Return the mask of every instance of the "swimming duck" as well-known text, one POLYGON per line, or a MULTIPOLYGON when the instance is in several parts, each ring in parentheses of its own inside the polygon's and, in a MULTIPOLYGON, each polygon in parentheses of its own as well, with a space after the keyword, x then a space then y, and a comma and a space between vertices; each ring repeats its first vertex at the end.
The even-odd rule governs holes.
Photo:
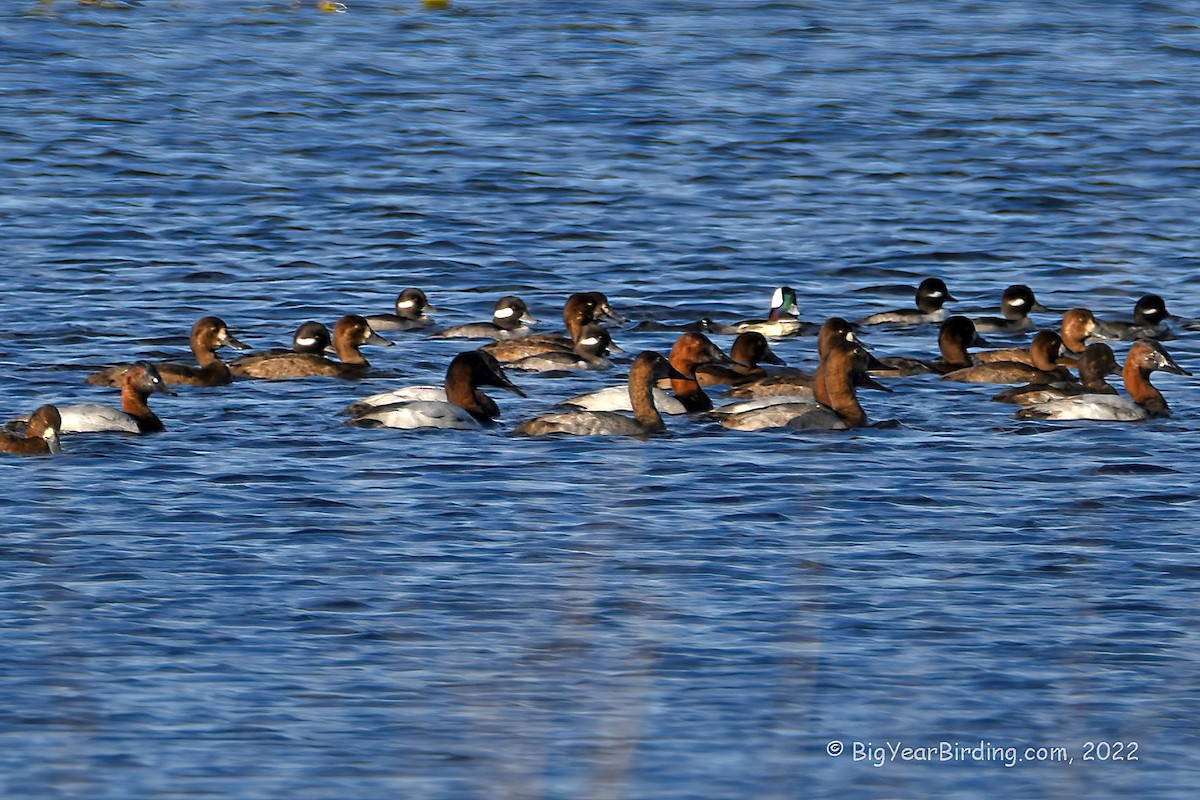
POLYGON ((125 370, 121 384, 120 409, 97 403, 89 403, 58 406, 60 417, 59 434, 89 432, 106 432, 111 431, 138 434, 160 432, 164 430, 163 423, 148 405, 149 394, 160 393, 172 396, 177 395, 165 383, 153 363, 146 361, 138 361, 125 370))
POLYGON ((572 351, 553 351, 527 357, 507 363, 509 367, 526 371, 551 372, 564 372, 586 370, 605 370, 611 368, 612 364, 606 356, 609 351, 624 352, 611 341, 611 337, 604 325, 590 324, 583 328, 580 338, 572 351))
MULTIPOLYGON (((745 398, 753 398, 779 396, 793 397, 799 395, 811 397, 814 373, 792 367, 768 369, 765 376, 730 388, 725 394, 730 397, 745 398)), ((823 359, 836 341, 858 342, 853 324, 841 317, 829 317, 822 325, 818 335, 817 347, 818 359, 823 359)), ((881 369, 885 366, 876 360, 874 368, 881 369)))
POLYGON ((52 405, 43 405, 33 412, 28 421, 24 435, 6 430, 0 430, 0 451, 16 455, 46 455, 60 452, 59 431, 61 424, 61 417, 57 408, 52 405))
POLYGON ((1113 336, 1128 342, 1139 338, 1148 338, 1162 340, 1175 338, 1166 322, 1173 316, 1168 312, 1164 299, 1156 294, 1147 294, 1138 299, 1134 308, 1134 318, 1132 322, 1120 321, 1106 321, 1105 324, 1113 336))
POLYGON ((353 380, 363 377, 371 366, 359 349, 363 345, 391 346, 395 343, 378 335, 363 316, 347 313, 335 325, 332 339, 339 361, 335 361, 317 353, 292 353, 252 362, 241 367, 238 374, 246 377, 271 380, 307 377, 329 377, 353 380))
POLYGON ((529 334, 531 325, 537 324, 537 320, 529 313, 525 303, 518 297, 509 295, 501 298, 495 303, 492 320, 488 322, 471 323, 448 328, 430 337, 438 339, 459 338, 486 338, 501 340, 520 338, 529 334))
POLYGON ((945 317, 944 303, 957 300, 950 293, 945 283, 940 279, 931 277, 922 281, 915 292, 916 308, 895 310, 873 314, 862 320, 860 324, 868 325, 887 324, 898 324, 911 325, 926 322, 939 322, 945 317))
POLYGON ((328 328, 320 322, 309 321, 299 325, 293 336, 293 344, 291 348, 270 348, 244 355, 230 361, 228 365, 235 377, 248 377, 247 368, 262 361, 300 353, 322 354, 331 346, 332 340, 328 328))
POLYGON ((586 325, 597 322, 609 321, 619 323, 626 320, 612 309, 606 296, 600 292, 583 292, 570 295, 564 305, 563 318, 567 336, 547 333, 530 335, 514 340, 504 340, 491 343, 482 347, 501 362, 508 362, 554 350, 571 351, 582 336, 582 330, 586 325))
POLYGON ((938 340, 940 358, 931 361, 902 357, 886 357, 879 360, 888 368, 886 374, 903 376, 919 374, 944 374, 974 365, 973 359, 966 348, 971 347, 991 346, 978 335, 974 322, 965 316, 957 315, 948 318, 940 325, 938 340))
POLYGON ((765 335, 756 331, 748 331, 739 334, 730 347, 729 357, 736 363, 731 366, 725 366, 714 364, 701 364, 696 368, 695 375, 701 386, 725 385, 735 386, 765 377, 768 372, 759 365, 761 361, 776 365, 785 365, 785 361, 776 355, 771 349, 765 335))
POLYGON ((1010 334, 1023 332, 1033 326, 1028 314, 1034 311, 1044 312, 1048 310, 1037 301, 1032 290, 1026 285, 1018 284, 1007 287, 1002 294, 1000 306, 1002 317, 981 317, 974 320, 976 331, 982 333, 1010 334))
POLYGON ((349 424, 365 427, 383 427, 403 429, 430 428, 459 429, 479 429, 494 422, 500 415, 500 409, 490 397, 480 390, 479 386, 491 386, 506 389, 524 398, 525 393, 509 380, 500 364, 482 349, 459 353, 450 363, 446 373, 444 388, 445 400, 412 399, 373 407, 355 415, 349 420, 349 424))
POLYGON ((782 286, 774 289, 767 318, 763 320, 745 320, 726 326, 715 326, 714 333, 731 335, 749 332, 755 332, 774 338, 784 337, 801 333, 807 326, 798 319, 799 315, 796 290, 789 286, 782 286))
MULTIPOLYGON (((1098 321, 1090 310, 1083 308, 1072 308, 1063 313, 1059 332, 1062 349, 1072 354, 1082 354, 1089 339, 1118 339, 1107 325, 1098 321)), ((1033 357, 1029 348, 1005 348, 978 352, 974 356, 979 363, 1018 362, 1033 365, 1033 357)), ((1077 359, 1064 353, 1057 359, 1060 366, 1077 366, 1077 359)))
POLYGON ((1083 394, 1025 406, 1016 412, 1015 417, 1021 419, 1087 420, 1116 421, 1138 421, 1170 415, 1169 408, 1161 392, 1150 383, 1149 376, 1153 371, 1160 370, 1183 375, 1192 374, 1181 368, 1158 342, 1148 339, 1142 339, 1133 343, 1128 352, 1123 369, 1123 380, 1129 399, 1109 394, 1083 394))
POLYGON ((400 292, 396 301, 394 314, 389 313, 364 316, 374 331, 403 331, 423 329, 432 325, 433 321, 427 314, 434 310, 429 304, 427 296, 421 289, 409 287, 400 292))
POLYGON ((1057 362, 1062 352, 1062 340, 1056 331, 1042 330, 1034 338, 1028 351, 1032 364, 1021 361, 995 361, 958 369, 942 375, 942 380, 950 381, 992 383, 1033 382, 1047 383, 1056 380, 1073 380, 1066 367, 1058 366, 1057 362))
POLYGON ((836 339, 818 367, 813 383, 814 400, 779 403, 747 410, 726 409, 718 418, 723 426, 738 430, 757 430, 765 428, 789 427, 809 430, 818 429, 842 430, 865 425, 868 419, 857 398, 856 387, 861 386, 887 391, 891 391, 874 381, 868 374, 872 357, 860 344, 836 339))
POLYGON ((993 401, 1014 403, 1022 405, 1044 402, 1055 399, 1083 394, 1117 394, 1116 390, 1105 381, 1106 375, 1122 373, 1110 346, 1099 341, 1088 345, 1078 360, 1079 381, 1054 380, 1049 383, 1033 383, 1004 390, 993 397, 993 401))
POLYGON ((535 436, 551 434, 564 434, 590 436, 611 435, 643 437, 666 431, 665 425, 655 403, 653 390, 656 382, 663 379, 686 380, 687 376, 675 369, 668 360, 655 351, 642 351, 634 360, 629 373, 627 387, 629 403, 634 413, 633 418, 611 411, 578 411, 551 413, 522 423, 516 427, 514 434, 535 436))
MULTIPOLYGON (((190 347, 200 367, 172 362, 154 362, 163 381, 170 385, 214 386, 227 384, 232 381, 232 374, 229 368, 215 353, 218 348, 228 346, 238 349, 248 349, 230 333, 226 325, 219 317, 206 316, 194 323, 190 335, 190 347)), ((87 383, 104 386, 120 386, 125 371, 130 365, 121 365, 101 370, 88 377, 87 383)))

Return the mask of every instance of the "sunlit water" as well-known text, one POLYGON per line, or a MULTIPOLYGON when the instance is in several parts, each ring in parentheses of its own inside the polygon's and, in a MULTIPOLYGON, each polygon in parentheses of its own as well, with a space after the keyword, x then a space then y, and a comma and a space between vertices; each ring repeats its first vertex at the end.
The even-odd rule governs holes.
MULTIPOLYGON (((515 375, 529 399, 497 392, 506 424, 482 434, 365 430, 341 425, 340 408, 359 396, 401 384, 438 382, 450 357, 469 345, 396 333, 397 347, 366 351, 379 375, 357 385, 326 380, 238 384, 154 399, 169 431, 156 437, 70 436, 57 459, 2 459, 0 790, 9 797, 475 798, 1194 797, 1200 710, 1197 385, 1186 377, 1159 378, 1175 416, 1143 425, 1016 423, 986 388, 913 378, 861 396, 870 418, 899 424, 842 434, 732 433, 703 420, 669 419, 670 435, 650 441, 511 438, 510 426, 568 396, 617 381, 638 349, 669 349, 675 333, 631 330, 614 331, 626 354, 612 373, 569 378, 515 375), (932 746, 1068 747, 1073 764, 855 759, 855 744, 932 746), (1136 761, 1085 761, 1087 742, 1137 742, 1136 761)), ((139 357, 183 357, 192 321, 216 313, 252 346, 283 345, 300 321, 389 311, 400 288, 424 287, 444 325, 486 318, 498 295, 518 292, 550 329, 569 291, 601 289, 631 321, 761 316, 775 285, 797 286, 805 320, 905 306, 921 276, 943 276, 967 313, 993 313, 1005 285, 1026 282, 1054 309, 1086 305, 1105 318, 1128 317, 1138 295, 1158 290, 1181 316, 1195 315, 1200 30, 1191 3, 592 2, 584 4, 466 1, 441 12, 410 2, 354 1, 345 15, 281 3, 153 3, 122 9, 12 3, 0 21, 0 218, 4 232, 0 407, 10 417, 43 403, 116 399, 82 381, 93 367, 139 357)), ((933 329, 872 333, 876 354, 934 355, 933 329)), ((1198 337, 1179 326, 1170 350, 1183 366, 1200 372, 1198 337)), ((813 338, 775 342, 790 364, 813 364, 813 338)))

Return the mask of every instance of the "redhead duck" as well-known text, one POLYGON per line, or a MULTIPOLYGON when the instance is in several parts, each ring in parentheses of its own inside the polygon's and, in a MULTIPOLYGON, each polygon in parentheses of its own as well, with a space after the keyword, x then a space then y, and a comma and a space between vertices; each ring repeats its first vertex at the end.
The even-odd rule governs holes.
POLYGON ((42 405, 29 418, 24 435, 6 430, 0 430, 0 451, 16 455, 46 455, 60 452, 59 431, 61 424, 61 417, 57 408, 52 405, 42 405))
MULTIPOLYGON (((190 347, 198 363, 198 367, 171 362, 156 362, 155 365, 163 381, 169 385, 216 386, 230 383, 233 377, 229 367, 215 354, 218 348, 228 346, 238 349, 248 349, 230 333, 226 325, 219 317, 207 316, 198 320, 192 327, 190 335, 190 347)), ((127 364, 102 370, 88 377, 87 383, 104 386, 120 386, 127 364)))
POLYGON ((1153 371, 1160 370, 1183 375, 1191 375, 1177 364, 1160 344, 1153 340, 1143 339, 1135 342, 1130 348, 1124 364, 1123 379, 1129 399, 1109 394, 1083 394, 1025 406, 1016 412, 1015 417, 1021 419, 1087 420, 1114 421, 1139 421, 1157 417, 1169 416, 1169 408, 1161 392, 1150 383, 1149 376, 1153 371))
POLYGON ((1134 305, 1133 322, 1119 321, 1108 321, 1104 323, 1115 337, 1128 341, 1144 338, 1163 340, 1173 339, 1174 335, 1166 322, 1174 316, 1168 312, 1165 301, 1162 297, 1156 294, 1150 294, 1142 296, 1134 305))
POLYGON ((695 371, 696 378, 701 386, 725 385, 734 386, 766 377, 767 372, 759 363, 764 362, 776 365, 782 365, 786 363, 772 351, 764 334, 756 331, 748 331, 739 334, 731 346, 729 354, 735 364, 728 366, 713 364, 700 364, 695 371))
POLYGON ((378 335, 363 316, 348 313, 335 324, 332 340, 339 362, 316 353, 291 353, 250 362, 239 369, 239 375, 251 378, 272 380, 305 377, 329 377, 353 380, 363 377, 369 369, 369 363, 362 354, 359 348, 364 345, 392 346, 394 343, 378 335))
POLYGON ((1002 317, 981 317, 974 320, 976 330, 981 333, 1014 334, 1027 330, 1033 325, 1028 315, 1034 311, 1044 312, 1049 311, 1037 301, 1033 292, 1027 285, 1019 284, 1007 287, 1002 294, 1000 306, 1002 317))
POLYGON ((1047 383, 1054 380, 1073 380, 1065 367, 1056 365, 1062 351, 1062 341, 1058 333, 1050 330, 1043 330, 1036 335, 1030 345, 1029 354, 1032 364, 1021 361, 998 361, 980 364, 955 370, 942 375, 942 380, 964 382, 999 383, 1026 382, 1038 382, 1047 383))
POLYGON ((596 324, 588 324, 581 333, 581 337, 572 351, 553 351, 527 357, 507 363, 509 367, 526 371, 551 372, 564 372, 586 370, 605 370, 611 368, 612 364, 606 356, 610 350, 618 353, 623 351, 611 341, 611 336, 604 326, 596 324))
POLYGON ((537 324, 537 320, 529 313, 525 303, 518 297, 509 295, 501 298, 495 304, 491 322, 471 323, 448 328, 432 336, 437 339, 462 338, 488 338, 496 340, 503 340, 520 338, 529 334, 531 325, 537 324))
POLYGON ((944 303, 957 300, 950 293, 945 283, 940 278, 930 278, 923 280, 917 289, 915 297, 916 308, 895 310, 873 314, 860 321, 865 325, 890 324, 913 325, 925 322, 939 322, 945 317, 944 303))
POLYGON ((364 316, 373 330, 401 331, 416 330, 431 326, 434 322, 427 314, 435 310, 429 304, 426 294, 419 288, 405 288, 397 297, 394 314, 389 313, 364 316))
POLYGON ((1089 344, 1079 359, 1078 367, 1079 381, 1056 380, 1049 383, 1033 383, 1005 390, 992 397, 994 401, 1027 405, 1080 394, 1117 394, 1116 390, 1105 381, 1106 375, 1122 373, 1110 345, 1098 342, 1089 344))
POLYGON ((859 344, 837 339, 832 345, 818 366, 813 383, 814 399, 779 403, 746 410, 727 409, 719 418, 723 426, 737 430, 757 430, 765 428, 788 427, 803 429, 847 429, 865 425, 868 419, 857 398, 856 387, 861 386, 885 391, 889 390, 871 379, 868 373, 872 356, 859 344))
POLYGON ((413 399, 375 406, 356 414, 349 420, 349 424, 370 428, 381 427, 404 429, 431 428, 456 429, 479 429, 494 422, 500 415, 499 407, 491 398, 480 390, 479 386, 490 386, 502 388, 524 397, 525 393, 509 380, 500 364, 482 349, 461 353, 452 359, 446 373, 444 388, 445 400, 413 399))
POLYGON ((232 360, 227 364, 235 377, 248 377, 247 369, 252 365, 262 361, 300 353, 322 354, 331 347, 332 339, 328 328, 320 322, 308 321, 299 325, 293 336, 292 348, 271 348, 250 353, 232 360))
POLYGON ((665 431, 664 422, 655 404, 653 388, 656 382, 663 379, 687 379, 665 357, 654 351, 643 351, 634 360, 629 373, 627 387, 629 402, 634 414, 633 418, 611 411, 579 411, 551 413, 522 423, 515 428, 515 434, 534 436, 553 434, 564 434, 590 436, 611 435, 643 437, 665 431))
MULTIPOLYGON (((731 397, 742 398, 757 398, 781 396, 793 397, 798 395, 811 397, 814 374, 791 366, 767 370, 766 376, 730 388, 725 394, 731 397)), ((853 324, 841 317, 829 317, 822 325, 818 335, 817 345, 818 359, 823 359, 837 341, 858 342, 853 324)), ((875 360, 872 369, 883 369, 884 365, 875 360)))
POLYGON ((153 363, 140 360, 126 369, 121 381, 120 409, 96 403, 75 404, 59 406, 60 420, 59 430, 61 434, 114 431, 139 434, 160 432, 164 430, 163 423, 147 404, 150 394, 159 393, 173 396, 177 395, 165 383, 153 363))
POLYGON ((729 335, 751 332, 757 332, 765 336, 776 338, 802 333, 806 326, 798 319, 799 315, 796 290, 789 286, 781 286, 774 290, 767 318, 763 320, 744 320, 728 326, 715 326, 714 332, 729 335))
POLYGON ((600 292, 584 292, 570 295, 564 305, 563 318, 567 335, 551 334, 534 334, 515 340, 496 341, 483 347, 500 362, 509 362, 551 351, 571 351, 582 336, 582 330, 586 325, 597 322, 609 321, 617 323, 624 322, 625 318, 616 313, 611 307, 606 296, 600 292))
POLYGON ((940 358, 930 361, 901 357, 886 357, 879 360, 887 367, 887 373, 905 376, 919 374, 943 374, 974 365, 967 348, 974 347, 991 346, 979 336, 974 321, 964 316, 955 315, 946 319, 940 326, 938 340, 940 358))
MULTIPOLYGON (((1082 354, 1089 338, 1107 339, 1117 339, 1106 325, 1098 321, 1090 310, 1083 308, 1072 308, 1063 313, 1059 332, 1062 348, 1072 354, 1082 354)), ((975 354, 976 360, 981 363, 1010 362, 1018 362, 1033 365, 1033 358, 1029 348, 1006 348, 996 350, 982 351, 975 354)), ((1077 367, 1077 358, 1060 354, 1059 365, 1077 367)))

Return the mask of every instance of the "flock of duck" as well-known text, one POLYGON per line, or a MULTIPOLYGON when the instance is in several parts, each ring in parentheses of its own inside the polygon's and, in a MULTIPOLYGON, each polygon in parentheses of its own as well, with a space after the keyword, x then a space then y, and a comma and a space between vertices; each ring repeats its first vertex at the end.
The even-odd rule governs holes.
MULTIPOLYGON (((775 289, 766 318, 721 325, 706 318, 680 327, 642 321, 636 329, 680 331, 668 355, 647 349, 633 358, 626 383, 562 401, 557 409, 515 425, 514 434, 532 436, 551 434, 645 436, 666 431, 662 414, 705 415, 729 429, 849 429, 869 424, 858 398, 858 389, 892 390, 879 381, 918 374, 937 374, 943 380, 1012 385, 992 399, 1020 405, 1017 418, 1134 421, 1169 415, 1168 405, 1149 377, 1158 370, 1187 375, 1159 342, 1172 337, 1165 301, 1153 293, 1136 301, 1132 321, 1101 321, 1083 307, 1062 312, 1058 330, 1039 329, 1026 346, 991 349, 981 334, 1024 336, 1034 328, 1030 313, 1047 312, 1027 285, 1014 285, 1003 291, 999 317, 946 316, 945 304, 955 300, 943 280, 928 277, 917 289, 914 307, 870 315, 856 322, 833 316, 819 325, 800 321, 796 292, 788 286, 775 289), (938 358, 876 357, 859 338, 871 326, 907 327, 938 323, 938 358), (818 366, 811 372, 787 366, 771 349, 769 339, 816 333, 818 366), (731 402, 716 408, 705 389, 723 386, 731 402), (1108 341, 1131 341, 1121 367, 1108 341), (735 336, 728 355, 705 334, 735 336), (1128 397, 1120 396, 1105 377, 1121 373, 1128 397)), ((392 314, 341 316, 331 332, 320 322, 305 322, 295 331, 292 348, 249 353, 226 363, 217 353, 223 348, 247 349, 217 316, 204 316, 191 327, 190 344, 196 364, 140 361, 96 371, 87 382, 120 389, 120 408, 94 403, 46 405, 0 429, 0 451, 26 456, 59 452, 61 435, 82 432, 154 433, 165 428, 148 403, 154 393, 173 395, 172 386, 219 386, 243 379, 274 380, 320 377, 356 380, 370 374, 363 345, 392 346, 379 332, 414 332, 438 339, 489 340, 451 358, 443 386, 409 386, 361 398, 345 408, 349 423, 363 427, 472 429, 496 424, 501 410, 482 388, 495 387, 526 396, 510 379, 508 371, 560 374, 612 368, 608 355, 620 351, 606 325, 627 322, 600 292, 572 293, 563 305, 564 333, 539 333, 524 301, 509 295, 496 302, 491 320, 438 330, 429 314, 434 311, 424 291, 410 287, 399 294, 392 314)))

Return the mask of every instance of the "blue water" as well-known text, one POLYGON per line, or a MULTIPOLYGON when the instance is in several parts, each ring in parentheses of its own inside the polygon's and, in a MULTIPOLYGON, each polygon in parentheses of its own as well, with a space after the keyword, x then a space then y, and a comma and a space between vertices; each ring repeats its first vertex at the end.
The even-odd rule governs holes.
MULTIPOLYGON (((569 378, 515 375, 529 398, 497 392, 506 422, 485 434, 364 430, 340 424, 345 403, 395 385, 438 382, 450 357, 468 345, 407 333, 366 352, 379 374, 358 384, 319 380, 187 389, 153 403, 169 429, 158 437, 70 436, 56 459, 1 459, 0 792, 12 798, 489 798, 1194 797, 1199 778, 1200 657, 1196 379, 1159 377, 1175 416, 1143 425, 1016 423, 986 388, 913 378, 861 397, 870 418, 899 424, 838 434, 732 433, 703 420, 669 419, 670 435, 649 442, 511 438, 508 427, 569 395, 615 382, 640 348, 669 349, 674 333, 632 330, 634 321, 760 316, 775 285, 797 286, 805 320, 905 306, 922 276, 943 276, 966 313, 993 313, 1005 285, 1028 282, 1046 305, 1127 318, 1138 295, 1158 290, 1180 316, 1196 316, 1200 28, 1194 3, 654 2, 527 3, 465 0, 442 12, 405 0, 348 0, 348 14, 321 14, 310 3, 152 3, 111 10, 63 1, 9 4, 0 24, 0 216, 5 241, 0 325, 0 411, 12 417, 44 402, 115 401, 83 380, 92 368, 138 357, 183 357, 192 321, 215 313, 252 346, 283 345, 300 321, 389 311, 400 288, 425 288, 445 325, 487 318, 498 295, 518 292, 550 329, 569 291, 601 289, 632 322, 613 333, 627 353, 612 373, 569 378), (942 741, 990 748, 1067 747, 1072 763, 874 760, 866 746, 938 747, 942 741)), ((872 333, 876 354, 934 355, 933 329, 872 333)), ((1200 373, 1199 335, 1178 326, 1171 354, 1200 373)), ((815 340, 801 336, 774 344, 790 364, 813 364, 815 340)))

